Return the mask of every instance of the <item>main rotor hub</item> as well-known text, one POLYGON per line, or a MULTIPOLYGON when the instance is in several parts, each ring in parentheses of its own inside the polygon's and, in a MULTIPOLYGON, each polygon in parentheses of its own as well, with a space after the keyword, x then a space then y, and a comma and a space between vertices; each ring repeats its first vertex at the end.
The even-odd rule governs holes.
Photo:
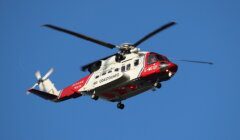
POLYGON ((132 44, 128 43, 124 43, 120 45, 120 49, 131 49, 135 48, 132 44))
POLYGON ((126 52, 131 50, 135 48, 132 44, 128 43, 124 43, 120 45, 119 50, 122 52, 126 52))
POLYGON ((132 44, 128 43, 124 43, 122 44, 121 44, 119 48, 120 52, 125 54, 126 53, 131 53, 129 52, 135 48, 132 44))

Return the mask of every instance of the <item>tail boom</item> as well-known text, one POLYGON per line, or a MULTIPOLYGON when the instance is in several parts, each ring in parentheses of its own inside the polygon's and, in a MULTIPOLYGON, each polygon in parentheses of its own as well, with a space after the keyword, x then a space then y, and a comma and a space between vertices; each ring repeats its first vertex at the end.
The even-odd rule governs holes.
POLYGON ((39 90, 32 88, 27 91, 31 93, 32 93, 44 99, 49 100, 54 102, 58 102, 66 100, 72 98, 76 98, 82 96, 82 92, 85 90, 83 88, 88 81, 91 75, 89 75, 85 77, 71 85, 63 89, 58 91, 54 85, 49 78, 38 84, 39 86, 39 90))

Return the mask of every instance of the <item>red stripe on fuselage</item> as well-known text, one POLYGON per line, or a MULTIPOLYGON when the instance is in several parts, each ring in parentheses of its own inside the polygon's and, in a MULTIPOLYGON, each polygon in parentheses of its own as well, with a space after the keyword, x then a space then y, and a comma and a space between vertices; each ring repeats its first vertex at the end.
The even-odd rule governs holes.
POLYGON ((63 89, 59 98, 60 99, 71 96, 72 95, 77 93, 77 94, 81 94, 79 93, 78 93, 80 89, 85 85, 86 85, 91 76, 92 75, 89 75, 85 77, 71 85, 63 89))

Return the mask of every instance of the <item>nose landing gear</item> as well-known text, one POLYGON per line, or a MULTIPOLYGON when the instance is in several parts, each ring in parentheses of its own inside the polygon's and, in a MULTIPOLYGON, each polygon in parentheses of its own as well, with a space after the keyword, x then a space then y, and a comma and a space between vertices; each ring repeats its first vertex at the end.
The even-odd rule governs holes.
POLYGON ((162 85, 161 84, 160 82, 156 82, 155 84, 154 82, 154 87, 155 87, 159 89, 160 89, 162 85))
POLYGON ((94 100, 98 100, 99 98, 100 97, 95 94, 94 94, 90 97, 94 100))
POLYGON ((124 109, 124 104, 120 102, 117 104, 117 108, 120 109, 124 109))

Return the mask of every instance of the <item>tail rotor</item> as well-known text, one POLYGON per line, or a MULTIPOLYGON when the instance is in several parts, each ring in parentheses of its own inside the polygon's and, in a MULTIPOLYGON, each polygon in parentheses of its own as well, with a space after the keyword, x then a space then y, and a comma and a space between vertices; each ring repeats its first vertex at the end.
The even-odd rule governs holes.
POLYGON ((32 87, 33 90, 36 86, 39 86, 40 90, 44 90, 45 88, 43 84, 42 83, 49 78, 49 76, 53 73, 54 69, 52 67, 42 78, 40 71, 36 71, 35 76, 37 80, 37 81, 32 87))
POLYGON ((60 92, 61 91, 58 91, 54 85, 54 84, 49 78, 49 76, 53 73, 54 69, 52 67, 42 78, 42 76, 40 72, 41 71, 36 71, 35 74, 35 76, 37 80, 37 82, 29 89, 28 90, 27 94, 32 93, 45 99, 54 100, 59 96, 60 92), (40 89, 35 89, 36 86, 40 87, 38 88, 40 89))

